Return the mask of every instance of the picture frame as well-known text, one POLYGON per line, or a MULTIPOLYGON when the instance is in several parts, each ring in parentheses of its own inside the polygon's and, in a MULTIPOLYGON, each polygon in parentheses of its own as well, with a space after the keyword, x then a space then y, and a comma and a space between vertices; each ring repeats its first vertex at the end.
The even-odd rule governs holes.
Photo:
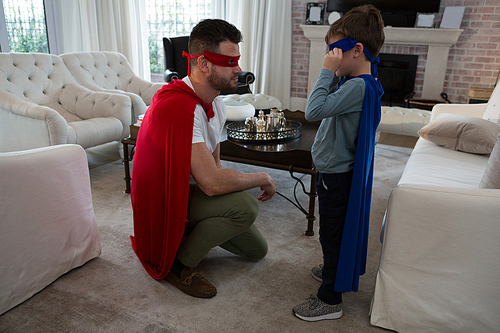
POLYGON ((434 25, 434 20, 436 15, 434 14, 418 13, 415 27, 426 28, 432 28, 434 25))
POLYGON ((306 17, 305 24, 308 25, 322 25, 325 12, 325 3, 315 3, 309 2, 306 6, 307 11, 306 13, 306 17))

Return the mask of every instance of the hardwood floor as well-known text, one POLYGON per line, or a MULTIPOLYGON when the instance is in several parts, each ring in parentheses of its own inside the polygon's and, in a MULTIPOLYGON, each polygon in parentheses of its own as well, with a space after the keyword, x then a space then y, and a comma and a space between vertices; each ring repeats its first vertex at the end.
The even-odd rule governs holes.
POLYGON ((418 137, 408 136, 389 133, 380 133, 380 137, 378 141, 379 144, 391 145, 396 146, 410 148, 414 148, 416 141, 417 143, 418 137))

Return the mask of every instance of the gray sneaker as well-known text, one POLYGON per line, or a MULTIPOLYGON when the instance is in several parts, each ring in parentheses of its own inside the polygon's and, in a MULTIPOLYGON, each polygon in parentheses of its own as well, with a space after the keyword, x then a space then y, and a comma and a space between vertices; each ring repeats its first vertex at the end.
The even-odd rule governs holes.
POLYGON ((300 304, 296 306, 293 310, 294 314, 299 318, 306 321, 316 321, 330 319, 339 319, 342 315, 342 303, 334 305, 330 305, 325 303, 319 299, 316 295, 311 295, 306 302, 300 304))
POLYGON ((321 265, 312 268, 311 270, 311 274, 313 278, 320 282, 322 282, 322 276, 323 268, 323 264, 319 264, 321 265))

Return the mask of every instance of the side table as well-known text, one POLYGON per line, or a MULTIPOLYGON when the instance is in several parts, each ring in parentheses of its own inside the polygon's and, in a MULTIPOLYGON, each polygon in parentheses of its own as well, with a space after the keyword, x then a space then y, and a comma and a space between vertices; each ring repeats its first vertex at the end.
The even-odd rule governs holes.
POLYGON ((130 184, 131 180, 130 169, 130 164, 129 164, 132 159, 130 154, 129 151, 128 146, 131 145, 135 148, 136 143, 136 139, 131 137, 128 137, 123 139, 122 138, 121 142, 123 145, 123 155, 124 153, 123 161, 125 172, 125 177, 124 179, 126 183, 126 186, 125 193, 130 193, 131 188, 130 184))

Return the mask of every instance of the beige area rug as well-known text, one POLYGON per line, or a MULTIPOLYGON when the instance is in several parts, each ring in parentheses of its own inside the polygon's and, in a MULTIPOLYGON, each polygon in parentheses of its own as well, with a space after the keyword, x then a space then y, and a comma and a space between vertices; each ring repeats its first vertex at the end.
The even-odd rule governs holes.
MULTIPOLYGON (((101 256, 66 274, 28 300, 0 316, 0 332, 334 332, 368 332, 385 331, 369 324, 369 311, 379 259, 381 245, 379 239, 380 228, 391 189, 397 184, 412 149, 381 145, 377 145, 376 152, 367 273, 360 278, 359 292, 344 294, 344 315, 340 320, 310 323, 302 321, 292 314, 292 308, 317 291, 320 284, 310 276, 310 269, 323 261, 318 237, 318 227, 316 222, 314 237, 303 236, 307 223, 304 215, 282 197, 276 196, 270 201, 261 204, 256 224, 269 243, 269 252, 266 258, 256 263, 247 262, 219 248, 213 249, 198 267, 219 290, 214 299, 198 299, 187 296, 166 282, 154 280, 146 273, 131 248, 129 236, 133 234, 132 212, 129 195, 124 194, 123 167, 119 160, 90 170, 93 201, 102 247, 101 256)), ((246 172, 267 170, 277 181, 279 191, 289 197, 293 197, 294 182, 287 172, 227 162, 223 162, 223 166, 246 172)), ((298 186, 297 194, 301 204, 307 208, 307 198, 298 186)), ((257 189, 249 191, 256 196, 261 192, 257 189)), ((305 183, 309 185, 309 176, 304 176, 305 183)))

